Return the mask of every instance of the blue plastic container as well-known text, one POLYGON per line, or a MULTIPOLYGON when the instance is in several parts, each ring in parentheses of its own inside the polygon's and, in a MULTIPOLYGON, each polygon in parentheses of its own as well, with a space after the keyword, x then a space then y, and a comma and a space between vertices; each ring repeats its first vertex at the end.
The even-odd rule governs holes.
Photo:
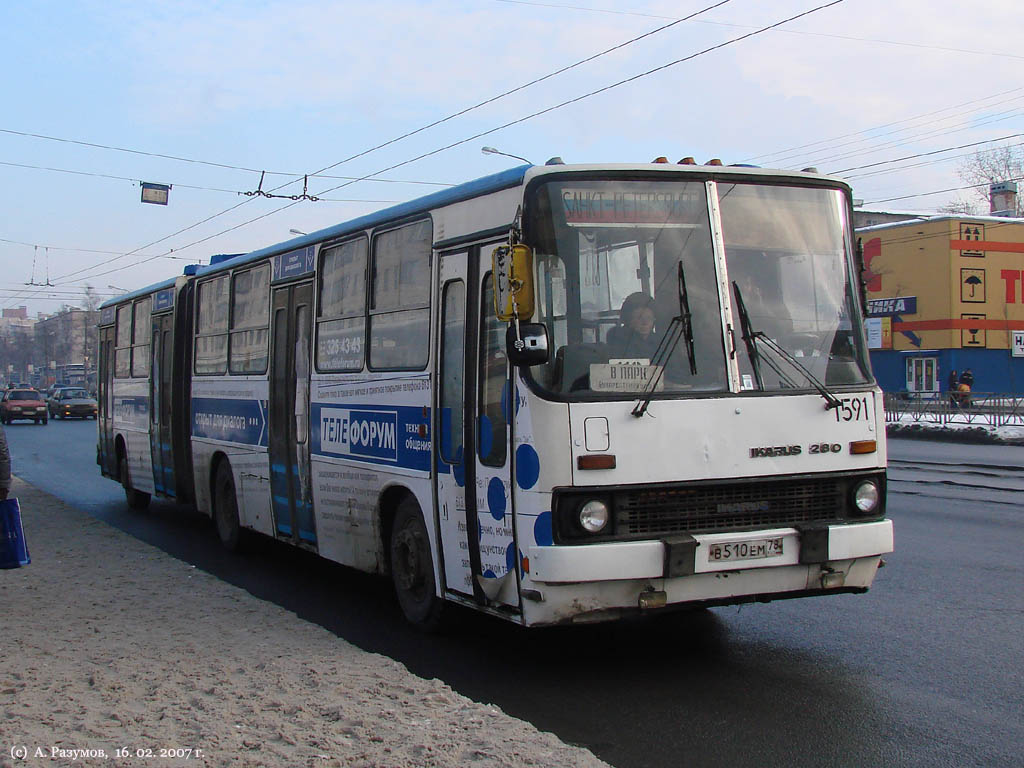
POLYGON ((19 503, 15 497, 0 501, 0 568, 5 569, 21 567, 31 562, 22 524, 19 503))

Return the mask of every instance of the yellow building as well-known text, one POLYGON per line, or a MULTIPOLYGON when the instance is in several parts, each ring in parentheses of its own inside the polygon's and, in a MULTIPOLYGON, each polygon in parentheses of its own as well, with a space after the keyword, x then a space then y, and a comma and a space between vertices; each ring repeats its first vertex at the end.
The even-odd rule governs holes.
POLYGON ((863 247, 869 304, 867 325, 873 368, 884 391, 939 392, 949 389, 951 372, 973 371, 975 392, 1024 392, 1024 218, 944 216, 861 228, 857 232, 863 247))

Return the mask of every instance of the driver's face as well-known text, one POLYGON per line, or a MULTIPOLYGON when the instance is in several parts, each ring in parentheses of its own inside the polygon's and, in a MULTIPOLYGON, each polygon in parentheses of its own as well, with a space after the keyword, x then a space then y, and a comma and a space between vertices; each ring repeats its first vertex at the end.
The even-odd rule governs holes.
POLYGON ((653 310, 647 307, 642 307, 634 311, 630 319, 630 327, 632 331, 642 336, 648 336, 653 330, 655 318, 653 310))

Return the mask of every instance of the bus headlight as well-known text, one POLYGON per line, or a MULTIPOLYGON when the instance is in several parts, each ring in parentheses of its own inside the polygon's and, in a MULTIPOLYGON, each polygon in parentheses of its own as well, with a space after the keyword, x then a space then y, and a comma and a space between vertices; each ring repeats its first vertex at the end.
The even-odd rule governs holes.
POLYGON ((865 480, 856 486, 853 496, 854 505, 859 513, 865 515, 872 513, 878 508, 880 499, 880 493, 877 483, 873 480, 865 480))
POLYGON ((596 534, 605 529, 610 519, 610 511, 608 506, 605 502, 595 499, 586 502, 579 509, 579 524, 586 531, 592 534, 596 534))

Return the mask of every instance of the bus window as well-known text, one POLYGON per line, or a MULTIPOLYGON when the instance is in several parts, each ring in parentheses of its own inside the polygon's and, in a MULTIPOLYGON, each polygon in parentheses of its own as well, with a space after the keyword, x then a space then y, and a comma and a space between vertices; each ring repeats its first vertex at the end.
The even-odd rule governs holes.
POLYGON ((491 466, 503 466, 506 460, 507 448, 507 423, 503 397, 507 380, 507 359, 505 349, 505 324, 498 321, 494 313, 493 276, 489 273, 484 280, 481 301, 481 313, 479 371, 479 454, 481 463, 491 466))
POLYGON ((360 371, 363 366, 363 344, 365 332, 365 301, 367 242, 364 237, 324 250, 320 271, 320 292, 318 310, 316 362, 319 371, 360 371))
POLYGON ((198 313, 195 350, 195 373, 201 375, 224 374, 227 369, 228 313, 228 276, 224 275, 200 284, 197 305, 198 313))
POLYGON ((268 361, 270 264, 265 264, 253 269, 239 272, 233 276, 229 362, 231 374, 242 374, 265 373, 268 361))
POLYGON ((116 323, 115 377, 120 378, 125 378, 131 375, 132 306, 132 304, 125 304, 117 308, 116 323))
POLYGON ((440 386, 441 434, 441 459, 450 464, 461 463, 463 451, 463 396, 465 340, 465 284, 460 280, 450 282, 445 286, 443 301, 440 386))
POLYGON ((150 365, 150 350, 151 328, 150 318, 152 297, 146 297, 135 302, 133 308, 134 319, 133 324, 133 333, 131 373, 133 377, 148 377, 150 365))
POLYGON ((374 242, 373 286, 371 296, 370 331, 370 368, 399 370, 420 369, 426 365, 429 351, 429 304, 431 225, 427 219, 377 235, 374 242))

